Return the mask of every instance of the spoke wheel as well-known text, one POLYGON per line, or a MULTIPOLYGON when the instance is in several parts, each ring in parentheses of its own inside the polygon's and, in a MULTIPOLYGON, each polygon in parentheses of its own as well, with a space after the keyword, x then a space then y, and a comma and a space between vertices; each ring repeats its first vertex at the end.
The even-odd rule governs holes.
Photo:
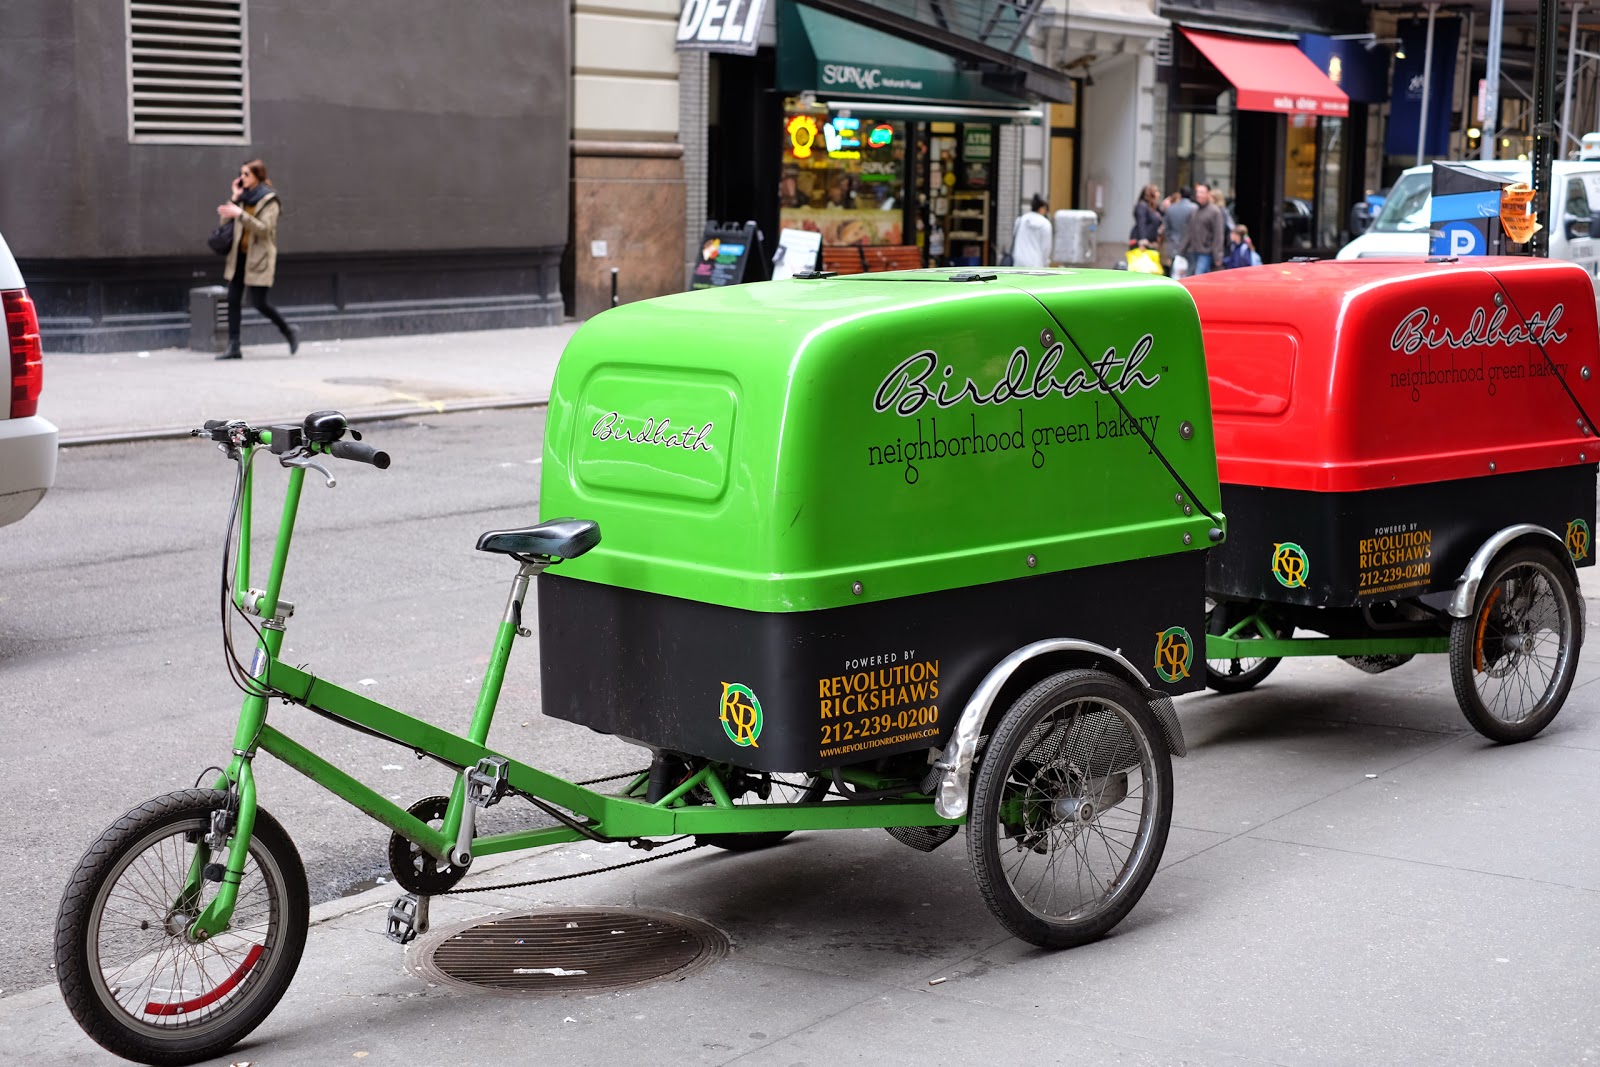
MULTIPOLYGON (((467 873, 465 869, 436 858, 408 839, 398 834, 392 834, 388 846, 388 857, 392 874, 399 885, 408 891, 420 895, 432 895, 445 892, 454 887, 467 873)), ((436 829, 442 827, 449 802, 447 796, 430 796, 418 801, 407 809, 408 813, 436 829)))
MULTIPOLYGON (((819 803, 828 794, 829 782, 821 777, 805 775, 776 775, 766 772, 737 770, 724 781, 734 805, 819 803)), ((792 830, 775 830, 743 833, 701 834, 696 836, 696 842, 732 851, 755 851, 773 846, 788 837, 792 830)), ((710 804, 711 796, 707 792, 702 800, 710 804)))
MULTIPOLYGON (((1232 659, 1206 659, 1205 678, 1208 687, 1220 693, 1238 693, 1251 689, 1265 679, 1281 662, 1280 658, 1258 657, 1243 657, 1232 659)), ((1207 598, 1207 634, 1221 635, 1255 611, 1256 605, 1234 602, 1217 602, 1207 598)), ((1280 638, 1291 635, 1293 630, 1272 625, 1273 632, 1280 638)))
POLYGON ((1576 586, 1563 562, 1551 551, 1532 546, 1513 547, 1496 560, 1479 588, 1477 608, 1470 617, 1453 620, 1449 654, 1452 681, 1457 702, 1473 727, 1488 738, 1503 743, 1521 742, 1537 735, 1553 720, 1564 702, 1575 675, 1581 636, 1579 625, 1581 607, 1576 586))
POLYGON ((1061 948, 1084 944, 1103 936, 1133 908, 1154 875, 1166 842, 1172 811, 1172 765, 1156 719, 1145 701, 1124 681, 1098 671, 1077 670, 1057 674, 1033 686, 1006 712, 985 749, 975 783, 967 846, 980 892, 996 916, 1016 936, 1040 947, 1061 948))
POLYGON ((149 1064, 187 1064, 221 1054, 261 1023, 286 991, 303 952, 309 909, 304 867, 289 837, 266 811, 258 809, 235 911, 228 927, 207 942, 195 943, 186 936, 187 927, 214 897, 219 883, 202 879, 193 893, 183 891, 195 863, 224 862, 204 844, 212 812, 224 803, 225 793, 194 788, 156 798, 127 813, 89 848, 66 888, 57 921, 54 951, 58 980, 66 1005, 89 1036, 115 1054, 149 1064))

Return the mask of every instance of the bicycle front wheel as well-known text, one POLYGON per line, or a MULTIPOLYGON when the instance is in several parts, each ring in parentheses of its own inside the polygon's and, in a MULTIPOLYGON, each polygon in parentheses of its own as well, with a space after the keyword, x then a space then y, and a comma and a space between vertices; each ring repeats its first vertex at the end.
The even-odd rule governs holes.
POLYGON ((236 905, 229 927, 200 944, 189 940, 185 930, 214 897, 219 883, 203 879, 190 891, 195 864, 224 861, 205 846, 213 811, 224 805, 225 792, 192 788, 158 797, 126 813, 89 848, 65 889, 56 927, 55 960, 63 999, 85 1032, 105 1049, 126 1058, 150 1064, 187 1064, 219 1055, 259 1025, 283 996, 302 956, 310 912, 303 864, 285 831, 266 811, 258 809, 236 905))

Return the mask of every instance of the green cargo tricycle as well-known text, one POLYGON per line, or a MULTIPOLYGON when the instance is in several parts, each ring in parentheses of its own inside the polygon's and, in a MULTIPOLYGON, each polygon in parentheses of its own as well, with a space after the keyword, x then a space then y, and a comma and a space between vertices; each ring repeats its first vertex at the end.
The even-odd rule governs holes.
POLYGON ((379 703, 279 658, 294 606, 282 595, 293 528, 308 470, 333 483, 327 460, 390 463, 332 411, 284 426, 212 421, 199 431, 237 464, 221 612, 251 622, 254 651, 228 649, 228 667, 244 695, 230 756, 210 788, 172 792, 133 808, 91 845, 64 892, 54 947, 62 993, 84 1030, 110 1051, 150 1063, 187 1063, 220 1053, 261 1023, 288 987, 304 947, 309 904, 304 867, 286 831, 259 803, 251 764, 266 751, 386 825, 393 876, 407 894, 389 911, 389 935, 404 944, 426 927, 428 897, 453 890, 477 857, 584 839, 648 847, 675 836, 734 851, 770 847, 794 831, 878 827, 915 849, 934 850, 963 826, 979 891, 1007 930, 1037 946, 1068 947, 1102 936, 1129 912, 1152 879, 1165 845, 1174 797, 1170 757, 1185 750, 1170 698, 1202 687, 1196 642, 1204 632, 1205 549, 1223 537, 1205 365, 1194 304, 1182 287, 1125 273, 927 270, 838 279, 823 275, 667 297, 604 312, 577 332, 560 364, 549 406, 540 505, 549 522, 483 534, 477 549, 507 556, 515 574, 471 724, 459 735, 379 703), (544 712, 639 744, 645 765, 608 791, 555 777, 489 743, 502 680, 536 578, 544 712), (297 706, 443 764, 438 793, 402 807, 289 736, 271 701, 297 706), (264 587, 251 585, 249 559, 255 467, 271 458, 289 470, 274 552, 264 587), (478 812, 513 797, 542 811, 548 827, 479 834, 478 812))

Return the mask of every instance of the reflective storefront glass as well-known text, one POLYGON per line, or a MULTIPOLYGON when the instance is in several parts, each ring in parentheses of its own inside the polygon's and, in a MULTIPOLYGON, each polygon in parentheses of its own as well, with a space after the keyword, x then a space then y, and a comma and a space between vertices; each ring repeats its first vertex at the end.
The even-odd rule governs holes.
POLYGON ((903 229, 906 174, 906 124, 902 121, 876 118, 866 108, 846 113, 792 106, 785 110, 782 132, 783 159, 780 181, 780 225, 784 228, 821 232, 823 245, 891 245, 907 243, 903 229))

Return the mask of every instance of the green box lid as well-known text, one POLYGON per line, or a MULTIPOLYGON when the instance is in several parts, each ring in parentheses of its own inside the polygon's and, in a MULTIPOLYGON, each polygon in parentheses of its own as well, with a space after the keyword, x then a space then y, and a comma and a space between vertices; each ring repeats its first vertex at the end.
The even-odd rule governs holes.
POLYGON ((1182 285, 1125 271, 913 271, 748 284, 657 298, 605 311, 578 330, 561 359, 549 405, 540 511, 599 520, 602 543, 560 570, 571 577, 745 609, 779 612, 819 609, 1207 547, 1218 491, 1205 362, 1195 305, 1182 285))

